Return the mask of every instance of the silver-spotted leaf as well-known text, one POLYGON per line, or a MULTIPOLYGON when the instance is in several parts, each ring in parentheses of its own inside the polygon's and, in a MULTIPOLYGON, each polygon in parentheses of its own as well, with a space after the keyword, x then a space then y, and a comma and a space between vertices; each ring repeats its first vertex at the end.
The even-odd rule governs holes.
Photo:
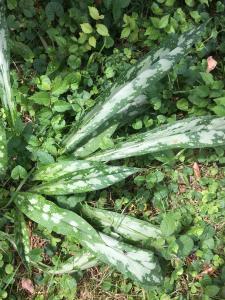
POLYGON ((170 149, 187 148, 197 148, 214 147, 222 145, 225 145, 225 117, 203 116, 205 117, 189 118, 175 122, 174 124, 162 126, 150 131, 132 136, 126 141, 119 143, 115 143, 115 148, 97 153, 88 159, 96 161, 108 161, 120 159, 128 157, 143 155, 149 153, 163 151, 170 149))
POLYGON ((175 47, 173 48, 165 48, 160 49, 155 53, 151 53, 136 66, 127 72, 127 80, 124 82, 111 89, 109 96, 106 98, 105 102, 100 104, 90 112, 88 116, 78 130, 72 131, 64 141, 64 152, 72 151, 86 142, 88 138, 91 138, 99 134, 99 129, 105 124, 109 127, 111 125, 111 120, 119 111, 125 107, 129 107, 138 96, 142 102, 146 88, 158 81, 171 69, 178 60, 184 56, 193 44, 199 39, 204 27, 200 26, 189 31, 180 36, 175 47), (135 72, 135 77, 130 76, 135 72))
POLYGON ((3 125, 2 127, 0 123, 0 178, 4 175, 7 165, 7 154, 6 137, 5 131, 3 127, 3 125))
POLYGON ((121 237, 128 240, 135 242, 143 242, 147 241, 151 239, 156 239, 161 237, 161 231, 159 227, 148 222, 126 215, 106 210, 91 207, 85 204, 79 205, 79 209, 81 213, 84 218, 89 220, 92 224, 97 226, 104 230, 111 231, 112 235, 116 234, 121 237))
POLYGON ((3 106, 6 112, 8 117, 11 124, 14 125, 16 120, 16 115, 17 115, 14 101, 13 100, 11 88, 10 78, 9 67, 9 59, 8 42, 7 29, 7 25, 5 17, 5 12, 4 1, 0 0, 0 97, 2 102, 2 106, 3 106))
POLYGON ((14 217, 15 224, 14 228, 15 236, 15 244, 16 242, 18 252, 20 256, 27 268, 29 268, 30 257, 29 256, 30 250, 30 246, 29 231, 26 224, 24 217, 20 210, 17 209, 15 214, 14 217))
POLYGON ((92 242, 101 242, 101 239, 93 227, 88 224, 85 220, 75 213, 68 210, 63 209, 59 207, 55 204, 50 201, 46 200, 43 196, 27 192, 22 193, 18 193, 14 200, 18 208, 26 215, 31 219, 45 227, 50 231, 54 231, 60 234, 67 235, 75 235, 79 239, 85 238, 90 240, 92 242))
POLYGON ((124 179, 129 176, 141 170, 137 168, 122 167, 118 166, 110 166, 100 163, 91 163, 83 161, 68 161, 63 162, 55 163, 42 168, 42 170, 37 172, 34 176, 35 179, 43 178, 43 174, 45 177, 47 182, 33 187, 32 186, 31 191, 47 195, 65 195, 77 193, 83 193, 97 190, 105 188, 124 179), (53 179, 49 181, 47 174, 50 169, 52 172, 50 176, 53 179), (75 167, 80 165, 80 169, 75 167), (43 168, 47 171, 43 172, 43 168), (83 167, 81 170, 81 165, 83 167))
POLYGON ((18 193, 17 197, 15 197, 15 203, 20 210, 31 219, 45 227, 49 230, 54 231, 59 234, 68 235, 73 236, 80 244, 88 249, 102 262, 109 264, 128 277, 138 282, 143 286, 148 287, 152 285, 160 284, 162 280, 161 271, 159 264, 153 253, 150 251, 146 251, 138 248, 118 241, 103 234, 99 233, 83 219, 75 213, 57 206, 40 195, 29 193, 18 193))
POLYGON ((84 250, 77 253, 76 254, 65 261, 60 263, 60 264, 53 268, 51 267, 47 267, 47 266, 42 270, 51 274, 57 275, 73 273, 81 270, 85 270, 95 266, 98 264, 98 260, 91 252, 84 250))

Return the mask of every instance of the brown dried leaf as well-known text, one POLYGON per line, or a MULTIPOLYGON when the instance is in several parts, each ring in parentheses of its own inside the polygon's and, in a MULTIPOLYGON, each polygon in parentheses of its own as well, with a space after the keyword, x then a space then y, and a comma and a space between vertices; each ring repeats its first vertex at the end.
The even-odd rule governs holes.
POLYGON ((217 61, 215 59, 214 60, 212 56, 211 56, 207 58, 207 72, 210 72, 215 69, 217 65, 217 61))
POLYGON ((199 166, 197 162, 196 161, 193 165, 193 169, 196 180, 197 179, 201 178, 201 172, 199 166))
POLYGON ((30 293, 30 294, 34 294, 35 292, 34 286, 31 280, 27 278, 22 278, 21 283, 22 289, 23 289, 30 293))

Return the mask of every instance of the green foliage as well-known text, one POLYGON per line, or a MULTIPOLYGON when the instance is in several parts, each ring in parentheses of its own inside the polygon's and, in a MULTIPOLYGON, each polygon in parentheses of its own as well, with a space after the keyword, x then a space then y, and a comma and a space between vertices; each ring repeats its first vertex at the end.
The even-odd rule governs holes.
POLYGON ((21 278, 30 277, 36 290, 33 299, 74 299, 84 294, 96 299, 103 298, 113 299, 119 294, 130 299, 223 299, 224 295, 224 160, 224 40, 224 5, 219 1, 185 1, 185 5, 173 0, 161 1, 73 1, 66 3, 62 1, 41 1, 7 0, 7 22, 11 37, 7 39, 12 55, 10 75, 5 31, 6 23, 1 9, 3 57, 0 79, 2 89, 0 115, 3 124, 0 128, 0 152, 1 189, 0 197, 0 298, 27 298, 29 292, 21 286, 21 278), (212 55, 217 61, 217 68, 211 72, 207 71, 207 57, 212 55), (94 269, 79 283, 84 270, 97 265, 94 269), (122 158, 115 166, 98 161, 112 161, 122 158), (40 195, 47 194, 48 200, 40 195), (142 55, 144 60, 137 62, 142 55), (71 152, 69 157, 64 152, 71 152))

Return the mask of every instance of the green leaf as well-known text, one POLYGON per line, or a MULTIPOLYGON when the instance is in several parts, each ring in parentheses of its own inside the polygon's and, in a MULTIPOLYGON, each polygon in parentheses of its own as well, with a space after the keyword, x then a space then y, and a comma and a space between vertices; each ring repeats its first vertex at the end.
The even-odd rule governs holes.
POLYGON ((217 105, 212 108, 210 109, 218 116, 225 116, 225 106, 223 105, 217 105))
POLYGON ((214 82, 213 75, 210 73, 208 73, 200 72, 200 74, 202 78, 206 85, 212 85, 214 82))
POLYGON ((46 75, 42 75, 40 78, 40 83, 38 84, 37 85, 38 88, 43 91, 47 91, 51 90, 51 82, 50 78, 46 75))
POLYGON ((11 175, 11 177, 15 180, 23 179, 27 176, 27 172, 22 166, 18 165, 12 170, 11 175))
POLYGON ((64 195, 76 193, 83 193, 97 190, 102 189, 120 181, 133 174, 140 170, 135 168, 108 166, 101 163, 90 162, 80 161, 74 161, 68 160, 57 163, 48 165, 42 168, 34 174, 34 180, 42 178, 43 180, 49 182, 36 186, 32 187, 31 190, 42 194, 49 195, 64 195), (49 172, 51 174, 48 176, 49 172))
POLYGON ((110 138, 117 128, 119 124, 115 124, 104 131, 97 136, 91 139, 83 146, 79 148, 74 152, 74 156, 78 158, 83 158, 88 156, 93 153, 100 148, 102 141, 106 138, 110 138))
POLYGON ((168 24, 170 15, 166 15, 162 17, 159 22, 158 27, 158 28, 162 29, 166 27, 168 24))
POLYGON ((213 99, 214 103, 215 101, 217 105, 220 105, 225 106, 225 96, 224 96, 222 97, 221 97, 213 99))
POLYGON ((64 100, 58 100, 54 102, 53 110, 57 112, 64 112, 70 110, 71 110, 71 104, 67 102, 64 100))
POLYGON ((92 224, 97 226, 108 232, 115 233, 126 240, 137 242, 144 242, 153 239, 160 238, 161 234, 161 230, 158 227, 147 222, 130 216, 106 210, 91 207, 85 204, 79 204, 79 211, 81 212, 82 216, 89 220, 92 224))
POLYGON ((184 34, 177 39, 170 41, 169 45, 149 53, 140 63, 133 67, 121 78, 118 83, 113 86, 109 92, 109 96, 95 107, 92 110, 84 120, 79 129, 74 132, 74 129, 64 141, 65 151, 68 152, 73 150, 77 147, 82 145, 88 138, 93 137, 93 134, 97 135, 102 129, 105 126, 104 130, 112 125, 112 120, 116 118, 115 115, 120 115, 119 112, 124 109, 128 110, 131 105, 136 101, 146 101, 146 97, 145 92, 148 87, 153 85, 165 75, 173 66, 188 50, 199 37, 204 27, 199 27, 198 29, 194 29, 184 34))
POLYGON ((177 101, 176 104, 177 108, 180 110, 184 111, 188 111, 189 105, 188 106, 188 101, 185 99, 181 99, 177 101))
POLYGON ((102 36, 107 37, 105 36, 109 36, 108 28, 103 24, 96 24, 96 28, 98 33, 102 36))
POLYGON ((78 69, 80 67, 81 63, 81 58, 76 56, 77 55, 70 55, 68 58, 67 62, 70 67, 74 70, 78 69))
POLYGON ((16 8, 17 6, 17 0, 7 0, 7 8, 10 10, 12 10, 16 8))
POLYGON ((158 262, 151 251, 146 251, 138 248, 118 241, 104 234, 98 232, 79 216, 73 212, 61 208, 39 195, 28 193, 20 193, 16 196, 15 202, 18 208, 31 219, 45 227, 50 231, 54 231, 59 234, 67 235, 75 238, 83 246, 88 249, 101 261, 109 264, 128 277, 138 282, 143 286, 147 288, 152 285, 160 284, 162 280, 161 271, 158 262))
POLYGON ((47 106, 47 107, 50 106, 51 100, 49 92, 45 91, 39 91, 41 92, 37 92, 28 98, 31 100, 35 103, 40 105, 47 106))
POLYGON ((90 158, 89 159, 97 161, 108 161, 135 156, 172 149, 177 149, 182 148, 186 149, 191 148, 197 148, 214 147, 222 145, 225 145, 225 117, 220 118, 212 116, 204 116, 206 117, 190 118, 178 121, 171 125, 165 125, 150 131, 132 136, 124 142, 115 143, 115 147, 106 151, 97 153, 90 158))
POLYGON ((10 46, 12 53, 23 58, 25 61, 29 62, 33 62, 34 56, 34 54, 32 50, 25 44, 21 42, 13 41, 10 46))
POLYGON ((126 27, 122 30, 121 34, 121 38, 125 38, 129 37, 129 36, 131 32, 131 31, 130 27, 126 27))
POLYGON ((5 110, 9 121, 13 127, 15 123, 17 118, 17 113, 15 103, 12 94, 10 79, 9 68, 9 55, 8 46, 7 25, 5 17, 4 3, 1 3, 0 12, 0 23, 1 27, 0 36, 0 97, 2 102, 2 106, 5 110))
POLYGON ((93 29, 91 25, 88 23, 83 23, 79 25, 81 26, 81 28, 84 33, 88 34, 92 33, 93 29))
POLYGON ((92 37, 89 37, 88 41, 90 46, 94 47, 95 49, 96 45, 96 38, 94 36, 90 36, 92 37))
POLYGON ((188 235, 181 235, 178 240, 177 242, 179 246, 178 256, 179 255, 181 257, 185 257, 189 255, 193 250, 194 246, 194 242, 193 241, 188 235))
POLYGON ((51 1, 49 2, 48 2, 45 8, 45 12, 47 17, 50 22, 54 20, 57 17, 62 17, 64 13, 64 10, 62 5, 56 1, 51 1))
POLYGON ((97 8, 95 7, 88 6, 90 16, 95 20, 99 20, 104 18, 104 17, 103 15, 99 15, 99 12, 97 8))
POLYGON ((178 227, 178 220, 176 220, 175 215, 176 214, 170 213, 169 213, 165 215, 161 223, 160 228, 163 235, 168 236, 172 235, 177 229, 178 227))
POLYGON ((65 77, 63 80, 61 76, 57 76, 52 82, 51 87, 51 91, 52 95, 57 96, 59 96, 63 94, 68 91, 68 90, 70 86, 65 77))
POLYGON ((219 286, 215 285, 207 285, 204 289, 205 294, 209 296, 210 297, 214 297, 218 294, 220 290, 219 286))
POLYGON ((4 175, 6 170, 8 159, 7 152, 7 148, 6 137, 5 130, 1 124, 0 125, 0 178, 4 175))

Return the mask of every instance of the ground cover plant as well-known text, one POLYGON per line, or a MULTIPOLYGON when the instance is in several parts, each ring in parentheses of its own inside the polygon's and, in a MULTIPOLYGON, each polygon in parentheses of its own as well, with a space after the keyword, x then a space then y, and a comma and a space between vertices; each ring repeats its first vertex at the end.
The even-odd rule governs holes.
POLYGON ((60 1, 12 1, 0 2, 0 73, 1 95, 0 160, 1 190, 0 255, 0 297, 12 299, 101 299, 121 297, 127 299, 224 299, 224 157, 225 134, 223 65, 224 41, 224 5, 219 1, 186 1, 182 7, 175 1, 142 2, 120 1, 74 1, 64 4, 60 1))

